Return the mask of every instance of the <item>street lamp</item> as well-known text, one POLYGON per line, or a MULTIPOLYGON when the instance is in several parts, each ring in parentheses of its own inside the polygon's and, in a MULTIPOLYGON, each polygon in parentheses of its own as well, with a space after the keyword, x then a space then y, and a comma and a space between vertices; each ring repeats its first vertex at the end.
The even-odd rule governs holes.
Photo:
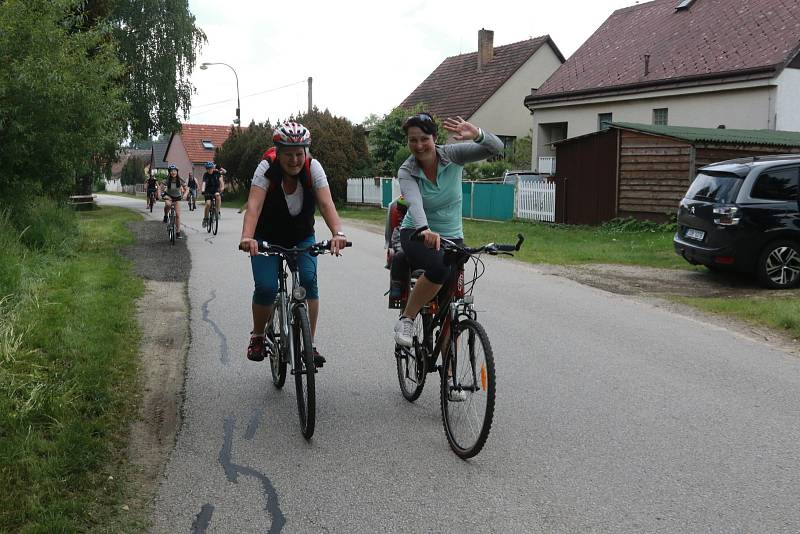
POLYGON ((239 91, 238 76, 234 68, 226 63, 218 62, 205 62, 200 65, 200 70, 207 70, 208 66, 215 65, 223 65, 231 69, 235 76, 236 80, 237 100, 236 117, 236 122, 237 126, 241 127, 240 104, 239 91))

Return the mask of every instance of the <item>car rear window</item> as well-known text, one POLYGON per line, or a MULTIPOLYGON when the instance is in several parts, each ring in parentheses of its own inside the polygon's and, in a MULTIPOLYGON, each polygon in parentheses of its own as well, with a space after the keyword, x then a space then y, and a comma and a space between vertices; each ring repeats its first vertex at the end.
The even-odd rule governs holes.
POLYGON ((698 174, 687 192, 686 197, 690 199, 704 201, 720 203, 733 203, 744 180, 736 174, 728 173, 704 171, 698 174))

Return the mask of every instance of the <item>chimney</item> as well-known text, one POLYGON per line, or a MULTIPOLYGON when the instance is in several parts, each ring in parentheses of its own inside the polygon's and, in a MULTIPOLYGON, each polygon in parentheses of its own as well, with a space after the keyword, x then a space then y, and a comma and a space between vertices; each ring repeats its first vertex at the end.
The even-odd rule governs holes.
POLYGON ((483 72, 483 67, 489 63, 493 58, 493 31, 482 29, 479 32, 478 54, 477 56, 478 62, 478 72, 483 72))

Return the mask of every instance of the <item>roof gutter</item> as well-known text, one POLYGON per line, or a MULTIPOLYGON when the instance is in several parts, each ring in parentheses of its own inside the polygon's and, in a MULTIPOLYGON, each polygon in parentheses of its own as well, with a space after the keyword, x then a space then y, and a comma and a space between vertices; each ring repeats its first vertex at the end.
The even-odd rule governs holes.
POLYGON ((693 76, 680 78, 678 81, 666 80, 649 81, 611 87, 594 88, 576 91, 542 95, 537 94, 526 96, 524 100, 524 105, 530 109, 538 104, 573 101, 580 100, 590 97, 600 97, 617 96, 641 92, 641 89, 677 89, 681 88, 711 85, 722 83, 731 83, 761 79, 773 77, 782 65, 782 64, 737 71, 730 75, 722 75, 718 73, 693 76))

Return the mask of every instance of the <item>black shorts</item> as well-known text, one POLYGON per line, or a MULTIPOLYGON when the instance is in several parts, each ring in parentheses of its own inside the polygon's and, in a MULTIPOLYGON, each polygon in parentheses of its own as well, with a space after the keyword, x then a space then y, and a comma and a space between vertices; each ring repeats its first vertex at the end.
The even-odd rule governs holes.
POLYGON ((165 194, 164 196, 166 201, 167 197, 168 198, 172 200, 174 202, 179 202, 182 198, 181 196, 177 196, 177 197, 171 195, 165 194))
MULTIPOLYGON (((412 240, 411 237, 416 233, 415 229, 402 229, 400 235, 402 248, 405 253, 406 258, 412 269, 423 269, 428 280, 436 284, 444 284, 447 280, 452 270, 451 266, 446 264, 443 250, 436 250, 426 247, 422 240, 412 240)), ((449 239, 459 245, 463 245, 463 239, 453 239, 449 239)))
POLYGON ((210 190, 206 189, 203 194, 206 200, 208 200, 217 193, 221 192, 218 190, 214 190, 208 191, 210 190))

